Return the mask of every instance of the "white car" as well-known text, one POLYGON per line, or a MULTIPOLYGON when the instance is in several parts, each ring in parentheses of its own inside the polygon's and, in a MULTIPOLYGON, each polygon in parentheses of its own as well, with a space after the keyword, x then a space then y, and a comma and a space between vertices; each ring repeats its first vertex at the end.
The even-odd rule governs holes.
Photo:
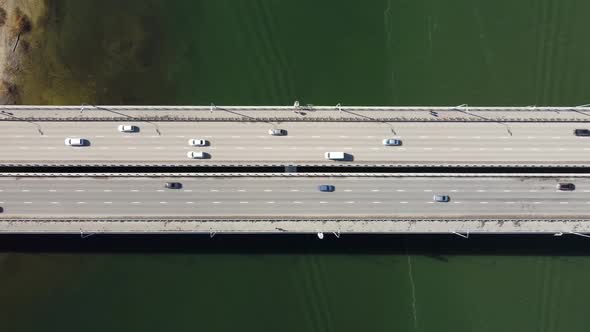
POLYGON ((191 146, 207 146, 207 141, 203 139, 189 139, 188 144, 191 146))
POLYGON ((343 152, 326 152, 325 155, 325 159, 332 160, 344 160, 345 158, 345 153, 343 152))
POLYGON ((120 132, 131 133, 139 131, 139 129, 137 126, 131 125, 119 125, 118 127, 118 131, 120 132))
POLYGON ((84 146, 86 142, 86 139, 82 138, 66 138, 65 141, 65 145, 68 146, 84 146))
POLYGON ((204 159, 208 157, 207 153, 199 151, 191 151, 187 152, 187 157, 191 159, 204 159))

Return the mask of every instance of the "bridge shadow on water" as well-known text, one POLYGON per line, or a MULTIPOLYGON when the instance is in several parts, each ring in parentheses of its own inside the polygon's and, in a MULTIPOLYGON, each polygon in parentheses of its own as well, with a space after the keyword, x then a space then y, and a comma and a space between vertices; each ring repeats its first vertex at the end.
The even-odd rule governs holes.
POLYGON ((176 254, 180 253, 195 254, 320 254, 345 255, 369 254, 380 255, 422 255, 445 262, 448 256, 459 255, 516 255, 581 256, 590 255, 590 239, 570 234, 557 237, 549 234, 545 235, 470 235, 468 239, 455 235, 386 235, 340 234, 339 238, 330 233, 326 233, 321 241, 315 234, 243 235, 218 234, 214 236, 199 234, 129 235, 114 235, 96 234, 83 238, 79 235, 0 235, 0 252, 43 253, 103 253, 107 254, 128 253, 176 254))

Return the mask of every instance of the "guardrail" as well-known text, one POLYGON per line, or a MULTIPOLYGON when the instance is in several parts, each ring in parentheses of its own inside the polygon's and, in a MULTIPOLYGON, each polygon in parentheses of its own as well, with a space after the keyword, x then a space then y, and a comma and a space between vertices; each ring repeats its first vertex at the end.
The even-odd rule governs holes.
POLYGON ((321 177, 358 177, 397 178, 420 177, 441 177, 480 178, 495 178, 504 177, 517 178, 521 177, 532 178, 590 178, 590 173, 489 173, 474 174, 467 173, 0 173, 0 177, 33 177, 37 178, 50 177, 94 178, 107 177, 131 177, 135 178, 148 177, 180 177, 184 178, 197 177, 236 177, 277 178, 321 177))

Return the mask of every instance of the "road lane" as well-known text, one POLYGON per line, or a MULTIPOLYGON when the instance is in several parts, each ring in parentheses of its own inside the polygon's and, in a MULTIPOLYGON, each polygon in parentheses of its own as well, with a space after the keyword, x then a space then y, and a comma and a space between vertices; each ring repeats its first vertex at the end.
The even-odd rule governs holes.
POLYGON ((64 216, 176 216, 193 217, 216 216, 345 216, 434 217, 457 216, 586 216, 590 208, 590 178, 563 179, 551 178, 452 178, 445 177, 419 178, 308 178, 304 177, 288 178, 209 178, 0 178, 0 205, 5 209, 0 218, 20 216, 39 217, 64 216), (556 184, 560 181, 570 181, 576 183, 577 189, 572 192, 556 191, 556 184), (433 194, 447 194, 451 196, 451 203, 437 203, 432 201, 433 194), (179 190, 164 189, 165 181, 177 181, 183 183, 183 188, 179 190), (331 184, 336 186, 336 191, 331 193, 319 192, 316 187, 321 184, 331 184))
POLYGON ((60 164, 69 163, 174 163, 205 164, 261 162, 280 164, 299 162, 309 164, 419 163, 423 164, 444 163, 533 163, 550 162, 568 164, 590 162, 590 138, 573 136, 573 130, 585 126, 573 123, 514 123, 509 125, 510 134, 505 126, 497 123, 283 123, 278 125, 269 123, 177 122, 160 122, 153 124, 138 122, 129 122, 140 127, 140 132, 134 134, 118 133, 117 126, 122 122, 40 122, 44 135, 40 135, 33 125, 23 122, 0 122, 0 163, 39 162, 60 164), (326 151, 342 151, 353 155, 353 162, 326 161, 323 156, 326 151), (69 147, 64 144, 65 137, 85 137, 91 142, 89 147, 69 147), (203 160, 191 160, 186 157, 187 151, 204 151, 210 153, 211 159, 203 160), (381 142, 383 138, 400 138, 403 142, 402 147, 384 147, 381 142), (188 145, 189 138, 203 138, 211 142, 208 147, 192 147, 188 145), (287 129, 289 133, 286 137, 275 137, 268 135, 268 129, 276 127, 287 129))

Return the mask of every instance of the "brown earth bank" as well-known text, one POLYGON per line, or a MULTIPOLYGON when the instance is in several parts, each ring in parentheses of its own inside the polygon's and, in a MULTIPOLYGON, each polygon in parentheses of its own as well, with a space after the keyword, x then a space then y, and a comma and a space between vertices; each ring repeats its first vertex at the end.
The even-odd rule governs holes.
POLYGON ((31 50, 36 46, 36 42, 41 36, 43 22, 47 20, 47 7, 49 0, 0 0, 0 104, 16 104, 20 103, 22 87, 21 75, 26 68, 27 59, 29 59, 31 50))

